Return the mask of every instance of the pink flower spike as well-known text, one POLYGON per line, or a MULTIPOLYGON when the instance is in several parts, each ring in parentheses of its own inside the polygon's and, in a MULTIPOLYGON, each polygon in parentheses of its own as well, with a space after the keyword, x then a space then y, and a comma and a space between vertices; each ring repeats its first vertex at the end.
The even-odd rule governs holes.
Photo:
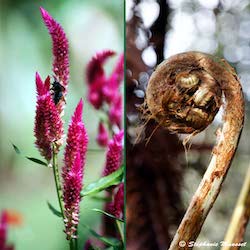
POLYGON ((83 169, 83 167, 81 159, 80 152, 78 152, 78 153, 73 164, 71 169, 65 175, 63 182, 63 198, 65 206, 65 231, 67 240, 69 240, 76 237, 75 234, 79 220, 79 212, 80 206, 79 208, 81 198, 80 193, 82 189, 83 169))
POLYGON ((108 138, 109 136, 107 131, 103 123, 104 122, 99 122, 98 131, 98 135, 96 139, 97 142, 99 146, 104 147, 106 147, 108 143, 108 138))
POLYGON ((48 75, 46 79, 45 78, 44 86, 46 91, 50 91, 50 78, 48 75))
POLYGON ((83 101, 81 99, 77 106, 73 115, 70 122, 67 137, 67 142, 65 150, 64 159, 64 165, 62 170, 63 184, 63 197, 65 209, 65 232, 67 236, 66 238, 69 240, 76 237, 75 233, 78 225, 79 219, 79 212, 80 194, 82 187, 82 182, 84 170, 85 160, 87 150, 88 138, 86 130, 84 125, 82 121, 83 101))
POLYGON ((42 80, 38 72, 36 72, 36 78, 35 76, 36 80, 35 79, 36 83, 36 88, 38 96, 41 96, 47 93, 46 89, 45 88, 42 80))
POLYGON ((114 101, 111 106, 109 112, 109 119, 111 124, 115 124, 119 127, 121 127, 122 119, 122 96, 119 94, 114 100, 114 101))
POLYGON ((68 84, 69 76, 69 50, 68 41, 64 31, 60 24, 54 20, 51 16, 46 10, 41 7, 40 6, 40 11, 45 24, 47 27, 52 39, 53 49, 53 71, 55 75, 55 79, 62 84, 65 89, 65 95, 66 93, 68 84))
POLYGON ((85 161, 85 157, 87 149, 88 139, 87 133, 84 125, 82 121, 82 117, 83 103, 82 99, 81 99, 77 106, 73 115, 70 122, 68 131, 67 140, 67 144, 65 149, 64 160, 65 165, 64 166, 63 170, 63 174, 67 173, 71 168, 73 164, 75 157, 80 150, 82 162, 84 165, 85 161))
POLYGON ((124 183, 121 183, 118 187, 118 189, 114 196, 113 201, 108 206, 108 212, 118 218, 122 219, 124 214, 124 183))
POLYGON ((7 238, 7 213, 6 211, 2 211, 0 219, 0 249, 5 249, 7 238))
POLYGON ((7 216, 8 218, 7 211, 6 212, 5 210, 1 212, 0 219, 0 250, 14 250, 14 246, 12 245, 7 245, 8 222, 7 216))
POLYGON ((104 70, 103 65, 108 58, 116 54, 114 53, 116 52, 109 50, 104 50, 104 51, 96 53, 96 54, 87 65, 86 74, 86 80, 88 84, 89 87, 88 92, 88 99, 90 103, 94 106, 94 108, 98 109, 103 105, 104 97, 103 93, 103 89, 106 85, 106 78, 104 70))
POLYGON ((99 109, 103 104, 104 98, 103 100, 103 95, 102 91, 104 83, 103 79, 99 79, 91 85, 89 86, 88 95, 88 101, 92 104, 94 108, 99 109))
POLYGON ((118 60, 112 74, 111 75, 107 80, 106 78, 106 83, 104 84, 103 91, 103 97, 107 103, 112 104, 114 103, 116 98, 119 93, 119 87, 123 79, 124 71, 124 57, 122 53, 118 60))
POLYGON ((123 79, 124 75, 124 56, 125 55, 121 54, 117 62, 114 70, 110 77, 110 79, 113 79, 113 81, 116 81, 117 85, 121 85, 120 84, 123 79))
POLYGON ((44 84, 39 74, 37 72, 36 75, 37 99, 37 101, 34 132, 36 139, 35 143, 41 154, 48 162, 52 156, 52 142, 56 143, 58 151, 62 143, 63 131, 63 123, 59 113, 51 97, 48 83, 50 78, 47 78, 44 84))
POLYGON ((104 72, 103 65, 108 58, 116 54, 114 53, 116 52, 109 50, 104 50, 104 51, 96 53, 97 54, 93 57, 92 58, 90 62, 88 63, 86 73, 86 79, 88 84, 91 84, 97 80, 95 79, 101 78, 104 76, 104 72))
POLYGON ((105 166, 103 172, 103 176, 106 176, 118 170, 121 165, 122 161, 123 146, 122 144, 124 135, 124 131, 122 129, 121 131, 114 135, 112 139, 109 141, 108 146, 108 150, 106 156, 106 161, 105 166))
POLYGON ((82 250, 93 250, 92 243, 91 245, 91 240, 89 239, 85 242, 84 249, 82 250))

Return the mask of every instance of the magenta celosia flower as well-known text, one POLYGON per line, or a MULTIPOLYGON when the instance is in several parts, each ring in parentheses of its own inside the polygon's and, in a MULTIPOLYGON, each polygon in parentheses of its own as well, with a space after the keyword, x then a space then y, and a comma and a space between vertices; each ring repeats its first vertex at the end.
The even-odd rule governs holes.
POLYGON ((108 58, 116 54, 114 52, 110 50, 105 50, 105 51, 97 53, 91 60, 87 66, 86 75, 86 80, 89 86, 88 97, 89 102, 97 109, 99 109, 103 104, 104 99, 103 94, 103 88, 105 85, 106 78, 105 73, 103 67, 103 65, 108 58))
POLYGON ((78 153, 71 168, 64 176, 63 194, 63 198, 65 203, 65 228, 66 238, 69 240, 73 238, 76 238, 76 234, 77 226, 79 222, 79 206, 80 200, 81 198, 80 193, 82 189, 83 169, 80 153, 78 151, 78 153))
POLYGON ((123 55, 121 55, 110 77, 106 76, 104 71, 103 66, 106 60, 111 56, 115 55, 115 52, 108 50, 101 52, 96 54, 91 60, 87 67, 86 75, 88 86, 89 86, 88 97, 89 102, 98 110, 102 106, 104 102, 111 104, 119 93, 119 85, 122 80, 123 76, 123 55))
POLYGON ((119 127, 121 127, 122 117, 122 96, 119 94, 113 102, 109 110, 109 119, 110 123, 114 125, 115 124, 119 127))
POLYGON ((37 97, 37 101, 35 121, 35 126, 34 131, 36 139, 35 143, 40 152, 42 156, 44 156, 46 160, 50 160, 52 156, 52 143, 56 143, 57 149, 62 145, 63 129, 63 123, 59 113, 53 100, 50 93, 50 79, 48 76, 44 83, 38 73, 36 73, 36 81, 37 97))
POLYGON ((118 95, 120 95, 119 92, 119 87, 121 82, 123 78, 124 66, 124 58, 123 53, 119 58, 113 71, 110 77, 107 78, 103 88, 103 95, 106 102, 110 104, 114 103, 117 98, 118 95))
POLYGON ((41 7, 40 8, 41 14, 45 24, 47 27, 52 39, 53 49, 53 71, 55 75, 56 80, 60 81, 60 83, 65 87, 63 88, 67 89, 69 77, 69 50, 68 41, 64 31, 60 24, 54 20, 51 16, 46 10, 41 7))
POLYGON ((14 246, 12 245, 7 245, 7 232, 8 228, 7 215, 7 211, 2 211, 0 218, 0 250, 14 250, 14 246))
POLYGON ((83 103, 82 99, 81 99, 76 108, 74 114, 71 119, 69 126, 67 137, 67 144, 65 149, 64 160, 65 164, 63 169, 63 173, 67 172, 71 167, 73 164, 75 159, 78 152, 79 151, 82 158, 82 162, 84 166, 85 160, 85 155, 87 150, 88 138, 86 130, 84 125, 82 121, 82 117, 83 103))
POLYGON ((123 79, 124 69, 124 56, 125 55, 121 54, 117 62, 113 72, 112 73, 110 77, 110 79, 112 79, 117 82, 117 85, 119 85, 123 79))
POLYGON ((121 131, 114 135, 112 139, 110 140, 108 144, 108 148, 106 156, 106 161, 105 166, 103 172, 103 176, 109 175, 110 174, 117 170, 121 166, 122 160, 123 145, 122 145, 124 133, 122 129, 121 131))
POLYGON ((88 100, 94 107, 94 108, 98 109, 103 105, 103 101, 104 101, 102 92, 103 82, 101 79, 98 79, 89 86, 88 99, 88 100))
POLYGON ((7 239, 7 215, 6 211, 4 211, 1 213, 0 222, 0 249, 5 249, 5 247, 7 239))
POLYGON ((64 107, 66 102, 66 98, 69 76, 69 48, 67 39, 64 31, 60 24, 55 21, 50 15, 47 11, 40 7, 41 14, 45 24, 47 27, 52 39, 53 55, 53 64, 54 80, 54 84, 52 88, 54 92, 54 101, 60 114, 63 113, 64 107))
POLYGON ((82 182, 84 170, 85 160, 87 150, 88 138, 86 130, 84 125, 82 121, 82 117, 83 103, 81 99, 76 108, 71 120, 68 131, 67 140, 67 144, 65 149, 64 160, 64 166, 62 170, 63 184, 63 197, 65 209, 65 231, 68 240, 76 237, 75 233, 78 225, 79 219, 79 213, 80 193, 82 189, 82 182))
POLYGON ((85 242, 84 249, 82 250, 92 250, 93 248, 91 242, 91 240, 89 239, 85 242))
POLYGON ((87 80, 87 83, 91 85, 92 83, 96 81, 96 79, 101 78, 105 76, 105 71, 104 73, 103 65, 108 58, 115 55, 115 52, 111 50, 104 50, 104 51, 96 53, 96 54, 91 60, 87 66, 86 76, 87 80))
POLYGON ((121 183, 118 187, 117 191, 114 195, 113 201, 109 204, 107 210, 108 208, 108 213, 112 214, 113 215, 118 218, 122 219, 123 218, 124 210, 124 183, 121 183))
POLYGON ((108 143, 108 138, 109 136, 107 130, 104 125, 103 122, 99 122, 98 130, 98 134, 96 140, 99 146, 104 147, 106 147, 108 143))

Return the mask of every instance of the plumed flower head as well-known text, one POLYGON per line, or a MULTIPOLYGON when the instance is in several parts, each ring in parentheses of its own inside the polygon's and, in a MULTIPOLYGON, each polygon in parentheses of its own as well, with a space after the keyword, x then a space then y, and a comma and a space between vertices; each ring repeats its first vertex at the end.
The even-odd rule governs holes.
POLYGON ((63 131, 63 123, 59 113, 51 96, 50 91, 50 80, 48 76, 44 83, 39 75, 40 74, 36 73, 36 81, 37 97, 37 101, 35 121, 35 126, 34 131, 36 139, 35 143, 40 152, 42 156, 44 156, 46 160, 50 160, 52 156, 52 143, 56 144, 58 150, 62 143, 63 131))
POLYGON ((1 214, 0 221, 0 249, 5 249, 5 245, 7 240, 7 214, 4 210, 1 214))
POLYGON ((41 7, 40 8, 41 14, 45 24, 47 27, 52 39, 53 55, 53 63, 54 81, 59 83, 62 87, 58 90, 56 91, 62 92, 62 95, 61 102, 58 102, 57 107, 60 113, 63 111, 65 102, 65 98, 66 96, 69 77, 69 47, 67 38, 63 29, 60 24, 53 19, 48 12, 41 7))
POLYGON ((112 73, 109 77, 106 75, 103 67, 106 60, 116 53, 110 50, 105 50, 105 51, 97 53, 90 61, 87 67, 86 75, 86 79, 89 87, 88 95, 88 99, 91 104, 98 110, 102 106, 104 102, 111 104, 119 93, 119 87, 121 82, 123 78, 123 59, 124 61, 123 55, 120 56, 118 61, 112 73))
POLYGON ((124 71, 124 57, 122 53, 119 58, 111 75, 106 80, 106 82, 103 88, 103 92, 104 98, 106 102, 112 105, 116 100, 118 95, 120 95, 119 90, 120 85, 123 79, 124 71))
POLYGON ((125 55, 121 54, 112 73, 110 77, 110 79, 113 79, 113 81, 116 81, 117 85, 120 85, 122 80, 123 80, 124 74, 124 56, 125 55))
POLYGON ((76 108, 71 120, 68 131, 67 140, 67 144, 65 149, 64 160, 64 166, 62 170, 63 184, 63 197, 65 209, 65 231, 68 240, 76 237, 76 234, 75 234, 79 220, 79 204, 81 199, 80 194, 82 188, 82 184, 84 169, 86 153, 87 149, 88 139, 87 133, 84 125, 82 121, 82 117, 83 103, 81 99, 76 108))
POLYGON ((12 245, 7 245, 7 237, 8 223, 8 219, 7 210, 6 212, 5 210, 1 212, 0 219, 0 249, 3 250, 14 250, 14 246, 12 245))
POLYGON ((79 205, 81 197, 80 194, 82 187, 83 171, 83 167, 80 154, 79 151, 70 170, 66 173, 63 182, 64 180, 63 191, 63 197, 65 204, 65 228, 66 238, 69 240, 76 237, 75 234, 77 226, 79 222, 79 205))
POLYGON ((121 131, 114 135, 112 139, 109 141, 108 146, 108 150, 106 156, 106 161, 105 166, 103 172, 103 176, 105 176, 110 174, 117 170, 118 170, 121 165, 122 161, 123 145, 122 146, 123 141, 124 133, 122 129, 121 131))
POLYGON ((87 66, 86 79, 88 84, 90 85, 98 79, 104 77, 105 73, 103 67, 104 64, 107 59, 115 55, 115 52, 111 50, 104 50, 104 51, 96 53, 96 54, 91 60, 87 66))
POLYGON ((97 53, 96 54, 87 65, 86 76, 86 80, 88 84, 89 88, 88 93, 88 99, 91 104, 97 109, 98 109, 102 106, 104 101, 103 92, 103 88, 105 85, 106 78, 103 66, 106 60, 110 57, 116 54, 114 52, 110 50, 104 50, 104 51, 97 53))
POLYGON ((110 123, 114 125, 115 124, 119 127, 121 127, 122 119, 122 97, 120 93, 114 100, 109 110, 109 119, 110 123))
POLYGON ((68 172, 71 168, 73 164, 78 152, 80 152, 80 154, 83 165, 85 164, 85 157, 87 149, 88 140, 88 136, 86 130, 86 129, 82 121, 83 102, 82 99, 81 99, 76 108, 69 125, 66 143, 67 143, 65 150, 64 158, 64 162, 65 164, 63 169, 63 173, 68 172))
POLYGON ((89 239, 85 242, 84 249, 85 250, 93 250, 94 248, 93 247, 90 239, 89 239))
POLYGON ((96 140, 99 146, 104 147, 106 147, 108 143, 108 138, 109 136, 107 130, 104 125, 103 122, 99 122, 98 130, 98 134, 96 140))
POLYGON ((114 195, 113 201, 108 205, 108 212, 118 218, 122 219, 124 214, 124 183, 121 183, 118 187, 117 191, 114 195))
POLYGON ((62 84, 65 88, 67 88, 69 76, 69 50, 68 41, 64 31, 60 24, 54 20, 51 16, 46 10, 41 7, 40 8, 41 14, 45 24, 47 27, 52 39, 53 47, 53 54, 54 58, 53 63, 53 71, 56 77, 62 84))
POLYGON ((123 77, 124 65, 124 59, 123 54, 121 54, 116 64, 112 73, 108 78, 107 76, 106 82, 103 88, 103 93, 105 101, 111 105, 116 101, 118 95, 119 96, 120 95, 119 90, 123 77))

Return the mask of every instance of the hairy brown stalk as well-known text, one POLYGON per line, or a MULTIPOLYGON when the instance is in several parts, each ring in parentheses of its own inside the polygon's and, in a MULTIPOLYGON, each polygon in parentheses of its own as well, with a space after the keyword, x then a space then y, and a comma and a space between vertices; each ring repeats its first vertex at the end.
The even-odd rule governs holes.
POLYGON ((233 250, 240 249, 240 244, 237 244, 243 242, 244 236, 249 219, 250 215, 250 166, 249 166, 239 197, 232 216, 224 241, 226 244, 220 249, 223 250, 233 250), (235 247, 233 242, 234 243, 236 243, 235 247))
POLYGON ((169 249, 192 249, 188 247, 189 242, 195 241, 198 236, 204 222, 220 191, 221 186, 229 168, 238 144, 239 139, 243 125, 244 115, 244 101, 241 86, 238 78, 233 68, 224 60, 217 59, 213 56, 197 52, 188 52, 173 56, 160 64, 150 78, 146 93, 146 98, 143 108, 143 115, 146 120, 150 119, 154 119, 161 125, 167 128, 172 132, 194 134, 198 133, 207 127, 213 120, 222 102, 221 97, 223 94, 225 98, 224 105, 224 119, 222 128, 217 133, 217 143, 213 148, 211 161, 196 192, 193 197, 184 217, 176 233, 169 249), (185 241, 186 245, 179 246, 179 241, 185 241))

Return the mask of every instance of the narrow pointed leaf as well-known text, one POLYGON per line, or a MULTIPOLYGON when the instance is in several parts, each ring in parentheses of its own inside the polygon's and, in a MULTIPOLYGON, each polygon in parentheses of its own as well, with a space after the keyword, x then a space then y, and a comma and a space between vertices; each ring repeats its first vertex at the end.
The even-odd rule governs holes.
POLYGON ((104 211, 103 210, 94 208, 94 209, 91 210, 98 212, 107 216, 111 218, 119 221, 123 223, 124 221, 122 219, 115 217, 115 216, 104 211))
POLYGON ((24 157, 31 161, 44 166, 48 167, 48 164, 45 162, 39 159, 32 157, 28 157, 26 156, 24 157))
MULTIPOLYGON (((32 157, 24 156, 25 158, 31 161, 44 166, 49 167, 48 163, 45 162, 39 159, 32 157)), ((20 150, 16 145, 12 143, 12 145, 16 153, 23 156, 23 155, 20 150)))
POLYGON ((55 208, 53 207, 55 206, 51 205, 52 204, 47 201, 47 204, 52 213, 58 217, 62 217, 62 215, 60 211, 59 211, 55 208))
POLYGON ((85 196, 94 194, 102 191, 111 186, 117 185, 118 184, 122 181, 123 175, 123 167, 121 167, 121 168, 109 175, 101 178, 99 179, 95 182, 89 184, 84 187, 81 193, 81 196, 85 196))
POLYGON ((12 145, 14 149, 17 154, 21 154, 21 151, 20 150, 16 145, 12 143, 12 145))
POLYGON ((97 233, 92 229, 88 226, 84 224, 80 224, 83 226, 96 238, 106 244, 110 246, 117 247, 118 247, 122 244, 121 243, 118 239, 110 237, 106 237, 102 236, 97 233))

